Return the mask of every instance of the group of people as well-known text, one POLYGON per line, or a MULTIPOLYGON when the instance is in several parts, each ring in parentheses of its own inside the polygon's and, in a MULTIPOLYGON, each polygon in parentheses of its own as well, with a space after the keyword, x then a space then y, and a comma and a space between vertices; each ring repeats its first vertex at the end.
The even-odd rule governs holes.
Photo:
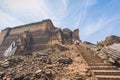
POLYGON ((79 45, 80 41, 78 40, 73 39, 73 44, 78 45, 79 45))

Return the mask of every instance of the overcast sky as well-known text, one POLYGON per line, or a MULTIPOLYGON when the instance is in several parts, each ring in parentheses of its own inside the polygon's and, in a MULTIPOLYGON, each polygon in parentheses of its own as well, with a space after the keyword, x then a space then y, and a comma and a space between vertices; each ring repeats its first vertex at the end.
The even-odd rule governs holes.
POLYGON ((80 32, 80 37, 82 41, 89 41, 95 43, 98 41, 104 40, 105 37, 111 35, 116 35, 120 36, 120 0, 0 0, 0 30, 1 30, 7 27, 12 27, 25 24, 36 22, 38 22, 44 19, 51 19, 56 27, 65 28, 65 27, 69 28, 73 30, 74 29, 79 28, 80 32))

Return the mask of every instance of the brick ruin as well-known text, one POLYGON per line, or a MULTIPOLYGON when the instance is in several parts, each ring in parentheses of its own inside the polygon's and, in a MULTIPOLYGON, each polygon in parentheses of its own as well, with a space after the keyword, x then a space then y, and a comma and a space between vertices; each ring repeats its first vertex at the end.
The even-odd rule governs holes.
MULTIPOLYGON (((29 31, 32 37, 32 44, 29 46, 32 46, 32 51, 36 51, 43 50, 47 48, 52 46, 53 45, 57 43, 57 44, 61 44, 65 42, 63 42, 64 37, 62 36, 63 34, 62 35, 62 30, 54 26, 51 20, 49 19, 45 20, 44 20, 41 22, 33 23, 24 25, 11 28, 7 28, 1 31, 0 36, 0 54, 3 54, 5 50, 9 47, 12 41, 16 41, 20 36, 24 35, 25 30, 26 31, 29 31)), ((79 30, 77 29, 72 32, 71 40, 74 39, 79 39, 79 30)))

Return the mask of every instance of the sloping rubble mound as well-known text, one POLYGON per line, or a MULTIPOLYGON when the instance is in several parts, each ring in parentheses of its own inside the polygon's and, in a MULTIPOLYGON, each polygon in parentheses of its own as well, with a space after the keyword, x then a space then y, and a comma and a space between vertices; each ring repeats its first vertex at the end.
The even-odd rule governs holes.
POLYGON ((33 52, 32 55, 17 55, 6 57, 0 57, 0 80, 84 80, 85 78, 84 69, 86 65, 85 64, 82 60, 78 52, 77 54, 76 51, 77 53, 76 49, 72 48, 67 49, 64 47, 59 45, 59 46, 57 44, 57 47, 61 47, 64 49, 62 51, 52 50, 51 51, 49 50, 45 52, 39 52, 41 51, 35 52, 33 52))
POLYGON ((3 61, 0 66, 1 74, 0 78, 2 79, 6 79, 8 80, 8 79, 12 80, 10 79, 17 80, 37 80, 35 79, 39 80, 37 79, 44 80, 54 80, 55 76, 58 76, 55 74, 58 74, 60 70, 61 73, 63 69, 66 65, 67 66, 66 64, 62 63, 59 64, 58 57, 59 56, 53 56, 56 54, 52 55, 48 55, 47 53, 41 53, 37 52, 39 53, 34 53, 33 56, 13 56, 9 58, 5 58, 7 59, 3 61), (54 58, 55 57, 57 58, 54 58))

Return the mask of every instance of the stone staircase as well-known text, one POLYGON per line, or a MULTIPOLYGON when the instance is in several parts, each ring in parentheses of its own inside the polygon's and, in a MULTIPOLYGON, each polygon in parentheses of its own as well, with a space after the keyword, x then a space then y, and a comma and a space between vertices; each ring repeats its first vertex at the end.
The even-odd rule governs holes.
POLYGON ((82 47, 78 46, 77 47, 79 51, 80 51, 82 56, 90 68, 93 73, 97 79, 98 80, 120 80, 120 70, 115 66, 113 66, 109 64, 105 64, 103 60, 101 60, 96 54, 95 56, 93 52, 89 50, 89 51, 82 47))
POLYGON ((94 70, 117 70, 119 69, 114 66, 91 66, 91 69, 94 70))

